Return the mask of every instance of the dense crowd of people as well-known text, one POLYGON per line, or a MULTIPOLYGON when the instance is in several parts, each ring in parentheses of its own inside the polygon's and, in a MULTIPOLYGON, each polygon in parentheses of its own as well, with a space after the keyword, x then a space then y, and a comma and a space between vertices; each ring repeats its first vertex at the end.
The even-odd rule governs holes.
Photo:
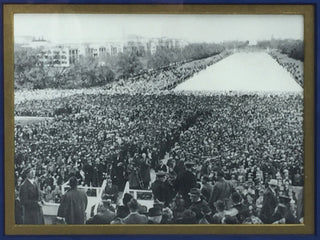
POLYGON ((74 176, 78 185, 100 187, 105 178, 108 182, 103 195, 104 200, 98 208, 98 213, 91 217, 86 223, 165 223, 298 223, 303 217, 302 187, 303 179, 303 97, 299 95, 274 95, 269 96, 254 94, 235 95, 221 94, 213 94, 209 96, 178 94, 162 92, 155 94, 80 94, 48 100, 35 100, 22 102, 15 105, 15 115, 52 116, 52 120, 41 121, 30 125, 15 125, 15 183, 17 195, 15 216, 19 216, 19 200, 22 205, 20 188, 26 181, 26 169, 34 168, 34 175, 31 181, 38 183, 41 199, 47 202, 62 203, 61 185, 74 176), (148 210, 127 193, 122 199, 121 194, 127 181, 132 189, 151 189, 155 202, 153 207, 148 210), (156 175, 156 180, 152 176, 153 171, 156 175), (115 209, 110 203, 116 204, 115 209))
POLYGON ((144 73, 131 78, 129 81, 120 81, 119 83, 112 87, 125 93, 150 93, 154 93, 160 90, 169 90, 175 88, 177 85, 190 78, 195 74, 213 64, 223 59, 232 53, 229 51, 225 51, 221 53, 208 58, 202 59, 189 62, 182 62, 174 64, 144 73))
MULTIPOLYGON (((51 100, 51 99, 67 97, 78 94, 107 94, 111 95, 118 94, 131 94, 158 93, 163 91, 172 89, 180 83, 191 77, 196 73, 217 62, 230 55, 230 51, 225 51, 221 53, 208 58, 186 62, 180 62, 158 69, 148 70, 131 77, 125 80, 121 79, 117 81, 107 84, 102 88, 93 87, 93 88, 67 90, 63 89, 51 89, 29 90, 19 90, 15 92, 15 104, 23 103, 24 101, 37 100, 51 100)), ((24 114, 31 115, 35 115, 38 113, 32 113, 32 111, 24 114)))
POLYGON ((282 54, 277 51, 273 51, 269 52, 270 55, 271 56, 283 67, 291 74, 296 81, 302 88, 304 87, 303 62, 291 58, 284 54, 282 54))

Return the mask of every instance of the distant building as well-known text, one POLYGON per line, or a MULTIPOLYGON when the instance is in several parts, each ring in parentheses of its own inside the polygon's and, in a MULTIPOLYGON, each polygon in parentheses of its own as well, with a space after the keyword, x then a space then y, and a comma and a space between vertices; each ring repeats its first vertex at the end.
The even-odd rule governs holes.
POLYGON ((123 47, 123 52, 128 53, 133 53, 137 55, 138 56, 145 56, 147 49, 147 45, 145 43, 138 41, 128 41, 123 47))
POLYGON ((95 44, 92 44, 88 45, 85 49, 85 55, 88 56, 95 58, 97 58, 99 55, 99 48, 100 46, 95 44))
POLYGON ((162 49, 171 49, 176 48, 181 49, 185 47, 188 43, 185 41, 178 39, 160 38, 155 38, 150 40, 149 40, 147 44, 147 52, 148 52, 152 55, 156 53, 157 50, 162 49))
POLYGON ((28 36, 26 37, 22 37, 15 39, 15 42, 23 47, 29 47, 39 49, 38 58, 45 66, 64 67, 68 67, 71 65, 76 63, 81 57, 88 57, 99 58, 99 61, 103 61, 100 57, 109 56, 116 56, 121 53, 133 53, 139 56, 145 56, 148 54, 154 55, 158 49, 184 48, 188 43, 187 42, 179 39, 161 38, 142 38, 136 36, 126 42, 119 41, 119 42, 90 43, 74 44, 59 44, 61 45, 54 44, 42 38, 32 38, 28 36))
POLYGON ((40 62, 44 64, 45 66, 62 67, 68 67, 70 66, 69 49, 61 46, 59 47, 58 47, 47 49, 41 49, 37 56, 40 62))
POLYGON ((79 59, 80 50, 78 48, 74 47, 70 47, 69 50, 69 64, 73 64, 77 62, 79 59))

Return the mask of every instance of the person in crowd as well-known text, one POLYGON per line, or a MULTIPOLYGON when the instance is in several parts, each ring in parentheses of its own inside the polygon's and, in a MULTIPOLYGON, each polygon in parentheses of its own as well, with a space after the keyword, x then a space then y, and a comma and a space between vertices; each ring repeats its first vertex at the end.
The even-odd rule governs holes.
POLYGON ((182 214, 182 218, 177 220, 176 224, 197 224, 197 222, 196 213, 195 213, 191 210, 190 209, 186 209, 182 214))
POLYGON ((160 209, 156 208, 150 208, 148 212, 148 224, 160 224, 162 219, 162 213, 160 209))
POLYGON ((15 212, 15 224, 23 224, 23 209, 21 204, 20 202, 19 193, 15 188, 15 206, 14 204, 15 212))
POLYGON ((231 199, 233 204, 230 210, 226 211, 226 215, 232 216, 236 216, 237 219, 239 223, 242 223, 245 219, 249 217, 249 214, 250 212, 248 208, 243 202, 243 200, 241 196, 238 192, 234 192, 232 195, 231 199))
POLYGON ((125 170, 123 162, 118 162, 114 161, 112 165, 111 175, 112 183, 116 186, 118 186, 119 191, 121 191, 122 192, 125 186, 126 181, 125 170))
POLYGON ((290 209, 285 204, 281 203, 279 203, 276 208, 273 217, 273 224, 298 224, 299 222, 299 221, 293 214, 290 209))
POLYGON ((149 188, 150 180, 151 180, 150 173, 150 168, 151 164, 149 159, 147 158, 146 153, 142 153, 142 157, 140 167, 140 174, 143 187, 142 185, 143 190, 144 189, 148 189, 149 188))
POLYGON ((132 167, 130 170, 129 177, 128 175, 129 187, 132 189, 142 189, 144 188, 144 184, 142 180, 142 178, 137 167, 132 167))
POLYGON ((191 188, 195 188, 197 184, 197 180, 195 175, 193 172, 194 162, 187 162, 186 161, 185 166, 186 171, 181 174, 181 175, 177 177, 177 189, 178 191, 182 196, 187 206, 190 205, 190 200, 189 195, 188 195, 191 189, 191 188))
POLYGON ((116 213, 116 217, 112 220, 110 224, 123 224, 123 219, 129 215, 129 211, 126 210, 128 209, 124 206, 120 205, 118 207, 117 205, 116 213))
POLYGON ((127 204, 130 211, 130 214, 126 217, 123 219, 123 223, 126 224, 145 224, 149 221, 148 220, 146 216, 138 213, 139 205, 136 199, 132 198, 127 204))
POLYGON ((44 218, 42 209, 41 196, 40 190, 38 184, 35 179, 35 169, 30 166, 29 166, 24 169, 23 173, 26 177, 20 188, 19 196, 21 205, 22 205, 23 215, 23 224, 44 224, 44 218))
POLYGON ((202 185, 201 188, 201 193, 208 203, 211 198, 211 196, 213 191, 213 187, 210 181, 210 177, 209 179, 208 175, 203 175, 201 178, 202 185))
POLYGON ((275 210, 275 212, 273 216, 273 221, 277 223, 295 224, 299 223, 299 221, 292 210, 291 205, 291 203, 292 199, 287 195, 280 195, 279 198, 279 202, 275 210))
POLYGON ((210 215, 211 211, 206 200, 201 199, 201 193, 200 189, 196 188, 192 188, 190 191, 189 195, 191 200, 191 204, 189 208, 191 210, 195 213, 196 213, 196 217, 197 221, 201 221, 199 220, 204 217, 204 214, 202 213, 206 213, 206 215, 210 215))
POLYGON ((216 224, 220 224, 222 223, 222 219, 224 218, 226 214, 225 209, 225 203, 223 201, 219 200, 217 200, 214 204, 214 205, 216 212, 212 217, 212 223, 216 224))
POLYGON ((257 217, 258 213, 253 213, 255 212, 253 207, 251 206, 248 207, 249 212, 249 216, 246 218, 245 219, 242 223, 245 224, 263 224, 263 223, 259 217, 258 216, 257 217))
POLYGON ((62 198, 61 202, 59 207, 57 216, 61 218, 64 218, 66 223, 69 224, 84 224, 86 219, 86 207, 87 209, 88 199, 86 193, 77 189, 78 184, 77 181, 76 177, 71 177, 69 181, 70 189, 70 190, 63 195, 62 198))
POLYGON ((210 201, 209 201, 210 206, 212 206, 215 202, 219 200, 224 201, 227 208, 229 208, 231 205, 231 199, 230 199, 232 192, 233 194, 234 189, 231 183, 227 182, 224 178, 224 174, 222 171, 218 171, 217 176, 217 181, 213 187, 213 189, 210 201))
POLYGON ((95 163, 93 166, 93 172, 92 185, 95 187, 100 187, 102 185, 103 179, 103 175, 105 174, 106 170, 105 166, 101 163, 100 158, 96 158, 95 163))
POLYGON ((259 216, 263 205, 263 200, 264 190, 262 189, 259 190, 259 195, 255 202, 255 207, 258 214, 259 216))
POLYGON ((225 217, 223 217, 222 221, 221 219, 222 224, 239 224, 238 220, 236 216, 225 215, 225 217))
POLYGON ((91 186, 93 184, 94 176, 94 168, 92 164, 92 160, 90 159, 88 159, 88 161, 86 165, 84 167, 85 179, 85 183, 87 186, 91 186))
POLYGON ((46 202, 53 202, 54 200, 53 192, 51 187, 48 185, 45 189, 44 193, 42 194, 44 195, 43 200, 46 202))
POLYGON ((171 201, 176 194, 176 192, 173 185, 172 186, 168 180, 167 181, 166 173, 162 171, 160 171, 156 173, 156 177, 157 175, 155 182, 152 183, 151 188, 154 198, 164 203, 165 206, 168 206, 171 201))
POLYGON ((118 199, 118 195, 119 191, 118 190, 118 186, 113 184, 111 180, 109 179, 108 178, 106 186, 102 195, 102 198, 106 200, 107 199, 112 199, 110 200, 114 203, 117 203, 118 199))
POLYGON ((262 208, 260 213, 260 217, 263 222, 265 223, 269 223, 269 224, 273 222, 273 216, 278 203, 278 199, 277 194, 278 183, 276 179, 271 179, 268 184, 269 185, 265 192, 263 196, 263 201, 262 208))
POLYGON ((163 209, 162 214, 161 224, 173 224, 173 211, 168 207, 167 207, 163 209))
POLYGON ((167 173, 169 169, 168 168, 166 164, 165 165, 165 161, 166 160, 162 159, 161 158, 160 163, 158 167, 157 166, 155 170, 157 171, 161 171, 167 173))
POLYGON ((147 206, 143 205, 138 204, 140 205, 139 206, 138 213, 142 215, 148 216, 148 210, 147 206))
POLYGON ((106 204, 102 201, 103 202, 100 202, 98 207, 97 210, 97 214, 95 215, 91 218, 86 221, 86 224, 110 224, 110 223, 115 217, 115 213, 108 208, 109 207, 104 205, 106 204))

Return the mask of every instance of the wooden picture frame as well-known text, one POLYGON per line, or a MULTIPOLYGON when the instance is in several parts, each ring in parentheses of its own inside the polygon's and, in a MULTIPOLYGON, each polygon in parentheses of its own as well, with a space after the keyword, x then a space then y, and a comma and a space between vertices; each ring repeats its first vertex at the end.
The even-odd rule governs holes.
MULTIPOLYGON (((1 157, 1 167, 5 177, 1 181, 3 188, 0 196, 4 198, 4 208, 1 214, 5 221, 4 229, 1 228, 1 232, 6 235, 3 239, 17 239, 22 237, 12 237, 7 235, 62 235, 66 237, 70 235, 134 235, 145 234, 153 235, 174 234, 211 235, 202 238, 219 238, 223 235, 236 234, 241 237, 258 234, 261 239, 266 238, 270 234, 276 235, 278 239, 283 238, 279 235, 293 235, 297 239, 301 237, 295 234, 308 235, 307 239, 319 238, 315 230, 319 220, 319 202, 315 201, 315 196, 319 194, 319 187, 315 180, 315 165, 319 173, 319 167, 316 161, 315 148, 316 150, 315 134, 320 133, 315 131, 315 117, 319 117, 315 111, 315 93, 318 88, 316 84, 319 80, 319 72, 315 73, 316 68, 315 61, 319 56, 318 44, 315 40, 315 36, 319 37, 319 14, 315 16, 315 11, 319 12, 320 5, 315 1, 310 1, 293 5, 279 4, 270 1, 265 5, 252 2, 248 4, 237 4, 233 1, 231 5, 214 4, 214 2, 208 2, 201 4, 102 4, 107 2, 96 4, 72 2, 72 4, 65 4, 61 2, 49 1, 44 4, 37 4, 25 1, 17 3, 5 0, 2 4, 2 14, 3 26, 2 30, 3 48, 3 67, 1 63, 3 74, 2 80, 3 88, 3 101, 4 117, 3 126, 4 139, 0 149, 4 152, 1 157), (95 14, 285 14, 298 14, 304 16, 304 38, 305 46, 304 77, 305 81, 304 88, 304 165, 305 172, 304 199, 304 224, 280 225, 265 224, 261 225, 178 225, 97 225, 88 226, 62 225, 39 226, 35 225, 16 225, 14 219, 14 121, 14 98, 13 75, 14 71, 13 16, 20 13, 76 13, 82 14, 86 13, 95 14)), ((168 239, 176 237, 170 235, 168 239)), ((196 235, 192 238, 197 239, 196 235)))

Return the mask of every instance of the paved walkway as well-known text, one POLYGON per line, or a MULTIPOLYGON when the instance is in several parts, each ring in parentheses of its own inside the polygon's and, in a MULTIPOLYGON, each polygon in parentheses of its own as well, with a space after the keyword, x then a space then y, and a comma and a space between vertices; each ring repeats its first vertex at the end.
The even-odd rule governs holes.
POLYGON ((301 93, 304 91, 301 87, 284 68, 277 63, 271 56, 264 52, 255 52, 247 53, 241 52, 243 53, 236 53, 228 57, 200 72, 190 79, 179 85, 175 89, 175 91, 223 91, 252 92, 282 92, 301 93))

